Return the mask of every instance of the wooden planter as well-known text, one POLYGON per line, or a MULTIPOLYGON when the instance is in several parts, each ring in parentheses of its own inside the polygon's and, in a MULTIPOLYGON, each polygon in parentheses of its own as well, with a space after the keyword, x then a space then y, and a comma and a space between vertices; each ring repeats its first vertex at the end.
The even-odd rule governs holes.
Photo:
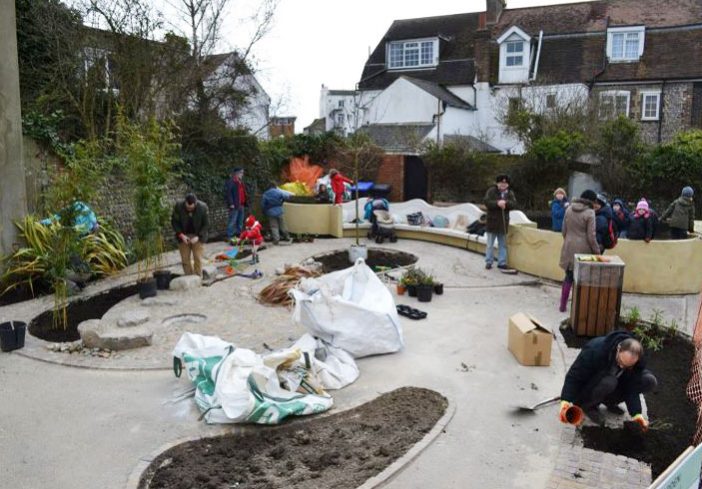
POLYGON ((575 254, 574 276, 575 280, 571 308, 571 314, 570 318, 571 326, 576 335, 592 337, 604 335, 616 329, 619 319, 621 304, 624 268, 626 264, 617 256, 605 256, 606 262, 596 261, 586 261, 594 255, 585 255, 575 254))

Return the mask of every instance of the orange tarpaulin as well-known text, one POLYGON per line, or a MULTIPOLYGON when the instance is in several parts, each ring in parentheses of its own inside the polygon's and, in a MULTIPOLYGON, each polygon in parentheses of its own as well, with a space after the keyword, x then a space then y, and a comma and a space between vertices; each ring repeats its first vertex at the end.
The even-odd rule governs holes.
POLYGON ((283 177, 286 182, 294 182, 299 181, 305 183, 308 187, 310 189, 314 190, 317 180, 323 175, 323 170, 321 166, 310 164, 308 155, 303 157, 296 157, 292 158, 288 166, 283 171, 283 177))

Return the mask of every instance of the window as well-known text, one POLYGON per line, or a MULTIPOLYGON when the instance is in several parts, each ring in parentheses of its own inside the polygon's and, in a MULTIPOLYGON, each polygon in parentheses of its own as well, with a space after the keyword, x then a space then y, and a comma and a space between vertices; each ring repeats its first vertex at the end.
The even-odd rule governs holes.
POLYGON ((660 92, 642 92, 641 117, 642 120, 659 120, 659 112, 660 92))
POLYGON ((338 103, 338 108, 344 108, 344 102, 346 101, 342 100, 339 100, 338 103))
POLYGON ((600 93, 599 100, 599 116, 601 119, 614 118, 623 115, 628 117, 629 111, 629 101, 630 93, 627 91, 610 91, 600 93))
POLYGON ((524 63, 524 41, 510 41, 506 43, 506 54, 505 63, 507 67, 521 67, 524 63))
POLYGON ((556 108, 556 94, 547 94, 546 99, 546 108, 548 109, 552 109, 556 108))
POLYGON ((643 53, 644 34, 645 35, 644 27, 636 27, 634 28, 611 28, 608 32, 608 37, 607 54, 611 62, 624 62, 637 61, 643 53))
POLYGON ((344 114, 342 113, 340 113, 336 115, 336 127, 343 127, 344 125, 344 114))
POLYGON ((119 83, 115 75, 117 71, 117 65, 114 59, 108 51, 103 49, 93 48, 88 47, 83 50, 83 63, 84 75, 86 78, 91 77, 96 80, 103 90, 110 89, 115 91, 119 90, 119 83))
POLYGON ((388 68, 395 69, 436 66, 438 57, 438 40, 432 39, 430 40, 404 41, 394 42, 390 43, 388 53, 388 68))

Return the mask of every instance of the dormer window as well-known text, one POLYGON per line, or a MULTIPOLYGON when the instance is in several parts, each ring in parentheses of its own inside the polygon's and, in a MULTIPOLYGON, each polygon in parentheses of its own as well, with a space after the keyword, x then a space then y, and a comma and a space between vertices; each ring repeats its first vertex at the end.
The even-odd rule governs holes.
POLYGON ((497 40, 500 50, 500 64, 499 83, 524 83, 528 81, 531 56, 531 37, 525 32, 517 26, 513 26, 501 35, 497 40))
POLYGON ((610 62, 633 62, 638 61, 643 52, 644 46, 645 26, 638 26, 636 27, 629 27, 609 28, 607 40, 607 55, 610 62))
POLYGON ((425 39, 390 42, 388 46, 388 67, 391 69, 400 69, 433 67, 438 64, 439 52, 438 38, 432 39, 425 39))

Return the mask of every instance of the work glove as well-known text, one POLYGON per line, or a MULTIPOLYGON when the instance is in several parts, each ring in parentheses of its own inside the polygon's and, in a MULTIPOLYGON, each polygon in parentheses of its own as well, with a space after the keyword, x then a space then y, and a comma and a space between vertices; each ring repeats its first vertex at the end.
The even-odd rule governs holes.
POLYGON ((573 406, 573 403, 565 400, 561 401, 561 408, 559 414, 559 418, 562 423, 568 424, 568 421, 566 415, 567 411, 573 406))
POLYGON ((640 426, 642 431, 644 432, 648 431, 649 427, 649 422, 644 418, 642 414, 637 414, 631 419, 635 422, 640 426))
POLYGON ((197 236, 193 236, 195 237, 190 238, 190 242, 191 244, 195 244, 195 243, 199 242, 199 237, 197 236))

